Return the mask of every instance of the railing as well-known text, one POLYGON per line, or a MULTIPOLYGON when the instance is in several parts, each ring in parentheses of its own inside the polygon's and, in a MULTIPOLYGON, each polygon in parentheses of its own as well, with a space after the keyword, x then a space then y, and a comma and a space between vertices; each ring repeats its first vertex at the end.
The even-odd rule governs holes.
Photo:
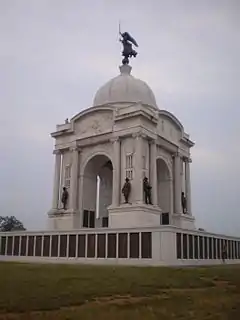
POLYGON ((182 233, 178 232, 176 235, 176 253, 177 259, 186 259, 193 260, 191 259, 203 260, 214 259, 212 260, 221 259, 229 259, 233 260, 236 259, 240 259, 240 240, 236 240, 216 237, 217 236, 204 236, 202 232, 201 235, 193 234, 185 233, 187 232, 182 233))
POLYGON ((73 258, 108 258, 131 259, 152 259, 152 236, 151 232, 105 232, 85 232, 87 234, 75 232, 77 233, 46 234, 24 235, 11 235, 11 232, 7 235, 2 235, 0 239, 0 255, 3 256, 39 257, 50 257, 73 258))

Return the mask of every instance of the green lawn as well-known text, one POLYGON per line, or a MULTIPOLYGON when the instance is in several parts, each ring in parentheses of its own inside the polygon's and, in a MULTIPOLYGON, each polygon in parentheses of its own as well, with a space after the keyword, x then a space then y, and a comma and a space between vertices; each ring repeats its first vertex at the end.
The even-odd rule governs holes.
POLYGON ((188 268, 182 269, 157 267, 121 267, 103 266, 22 264, 12 263, 0 263, 0 319, 44 319, 48 320, 59 319, 94 319, 115 320, 122 319, 126 320, 159 319, 182 319, 186 320, 219 319, 234 320, 240 319, 240 266, 224 266, 204 268, 188 268))

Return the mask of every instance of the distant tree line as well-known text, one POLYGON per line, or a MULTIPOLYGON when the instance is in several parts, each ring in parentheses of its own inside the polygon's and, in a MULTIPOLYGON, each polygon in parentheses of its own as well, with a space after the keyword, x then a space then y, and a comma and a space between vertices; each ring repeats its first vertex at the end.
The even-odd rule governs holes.
POLYGON ((26 230, 22 222, 18 220, 15 216, 0 216, 0 232, 6 232, 22 230, 26 230))

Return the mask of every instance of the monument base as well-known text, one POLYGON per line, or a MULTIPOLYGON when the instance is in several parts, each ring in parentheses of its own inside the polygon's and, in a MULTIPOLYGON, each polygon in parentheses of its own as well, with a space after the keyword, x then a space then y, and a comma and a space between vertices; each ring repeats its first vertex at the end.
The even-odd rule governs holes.
POLYGON ((108 207, 109 217, 109 228, 125 228, 146 227, 160 226, 160 220, 161 210, 158 206, 142 204, 135 205, 135 204, 123 204, 115 208, 112 206, 108 207))
POLYGON ((188 214, 181 214, 183 213, 178 214, 174 213, 172 216, 172 225, 173 225, 180 228, 187 229, 196 229, 195 224, 195 218, 192 216, 188 214))
POLYGON ((68 230, 77 229, 79 226, 78 220, 80 215, 79 216, 79 212, 74 211, 70 209, 65 210, 63 209, 53 209, 48 212, 48 229, 51 230, 56 230, 60 231, 61 230, 68 230))

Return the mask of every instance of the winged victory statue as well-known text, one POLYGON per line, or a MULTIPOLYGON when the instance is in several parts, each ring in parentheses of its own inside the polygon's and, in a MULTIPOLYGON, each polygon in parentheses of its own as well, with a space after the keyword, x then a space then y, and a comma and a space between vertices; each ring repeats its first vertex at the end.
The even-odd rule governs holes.
POLYGON ((123 46, 122 56, 124 57, 122 61, 123 64, 128 64, 129 62, 129 58, 138 56, 137 55, 137 53, 132 47, 133 44, 136 47, 138 47, 138 45, 136 41, 128 32, 124 32, 124 33, 119 32, 122 38, 121 37, 120 42, 122 42, 123 46))

